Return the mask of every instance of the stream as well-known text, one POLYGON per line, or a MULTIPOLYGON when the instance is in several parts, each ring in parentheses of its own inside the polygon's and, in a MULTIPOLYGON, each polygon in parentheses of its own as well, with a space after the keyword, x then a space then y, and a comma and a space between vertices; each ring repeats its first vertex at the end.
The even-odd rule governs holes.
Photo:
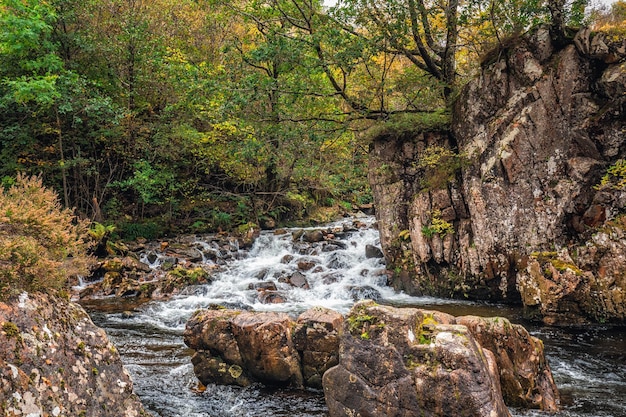
MULTIPOLYGON (((276 417, 327 417, 322 391, 292 391, 255 385, 245 388, 222 386, 209 386, 203 391, 197 389, 198 385, 190 360, 192 352, 183 344, 182 335, 186 321, 194 311, 215 304, 265 311, 281 311, 296 315, 311 307, 322 306, 346 313, 357 299, 374 298, 381 304, 437 309, 455 315, 503 316, 526 326, 532 334, 544 340, 547 358, 562 396, 563 411, 556 415, 570 417, 626 417, 626 330, 600 326, 583 329, 547 328, 524 322, 520 308, 422 297, 412 297, 397 293, 387 286, 382 259, 365 257, 366 244, 379 246, 378 233, 373 227, 353 228, 338 222, 327 227, 341 231, 336 239, 343 244, 331 251, 306 250, 301 245, 294 245, 291 232, 277 235, 264 231, 250 250, 233 260, 217 274, 212 283, 187 289, 174 299, 164 302, 152 302, 134 309, 131 315, 123 311, 129 309, 118 301, 103 300, 85 305, 96 324, 104 328, 117 348, 134 382, 134 388, 148 411, 159 417, 227 417, 253 416, 276 417), (264 304, 259 301, 256 284, 273 281, 285 302, 277 304, 264 304), (296 271, 301 260, 317 265, 304 273, 309 289, 297 288, 285 283, 281 278, 296 271)), ((537 411, 510 409, 514 417, 548 415, 537 411)), ((362 220, 371 224, 373 219, 362 220)))

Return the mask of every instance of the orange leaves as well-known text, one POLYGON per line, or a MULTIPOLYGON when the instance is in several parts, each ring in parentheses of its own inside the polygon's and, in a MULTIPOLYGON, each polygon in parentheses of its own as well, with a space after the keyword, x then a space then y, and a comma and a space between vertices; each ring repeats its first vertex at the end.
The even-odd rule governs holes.
POLYGON ((44 187, 40 177, 29 177, 19 174, 14 185, 0 193, 0 261, 0 289, 5 297, 24 291, 37 291, 62 288, 69 276, 87 272, 90 259, 86 253, 87 245, 84 241, 87 229, 87 221, 76 219, 71 210, 62 209, 55 192, 44 187))

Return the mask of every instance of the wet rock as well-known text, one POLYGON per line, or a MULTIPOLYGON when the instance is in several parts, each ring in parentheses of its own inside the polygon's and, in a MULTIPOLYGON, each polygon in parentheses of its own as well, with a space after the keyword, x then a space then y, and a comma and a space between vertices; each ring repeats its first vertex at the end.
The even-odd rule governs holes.
MULTIPOLYGON (((232 320, 242 312, 218 307, 215 309, 208 309, 197 312, 188 320, 184 333, 184 343, 191 348, 197 351, 207 351, 213 354, 221 357, 230 364, 243 365, 243 360, 239 350, 239 346, 232 331, 232 320)), ((205 381, 201 380, 207 386, 212 381, 205 381)))
POLYGON ((347 260, 343 254, 335 252, 329 258, 327 263, 327 267, 333 269, 341 269, 345 268, 349 266, 349 264, 347 260))
POLYGON ((323 245, 322 252, 333 252, 339 250, 343 250, 347 249, 347 244, 343 242, 336 240, 329 240, 323 245))
POLYGON ((243 362, 243 366, 250 375, 259 381, 272 384, 288 385, 294 387, 303 387, 303 381, 299 363, 299 356, 293 345, 292 336, 293 321, 286 314, 278 313, 255 313, 243 312, 233 318, 231 322, 233 335, 237 341, 243 362))
POLYGON ((127 256, 122 259, 122 264, 124 270, 137 272, 148 273, 152 271, 149 265, 146 264, 131 256, 127 256))
POLYGON ((324 392, 330 416, 365 415, 374 417, 394 415, 401 416, 499 416, 506 417, 511 416, 502 399, 495 362, 491 353, 482 349, 465 326, 443 323, 454 318, 450 316, 426 312, 415 309, 401 309, 379 306, 372 303, 361 303, 354 306, 346 318, 340 348, 339 364, 326 372, 323 377, 324 392))
POLYGON ((285 303, 285 299, 283 294, 279 291, 265 290, 258 290, 257 299, 263 304, 280 304, 285 303))
POLYGON ((297 241, 301 240, 301 239, 305 232, 305 231, 301 229, 292 232, 292 238, 294 242, 297 241))
POLYGON ((146 257, 146 258, 150 264, 154 264, 157 260, 158 259, 158 255, 153 251, 149 251, 146 257))
POLYGON ((365 251, 366 257, 367 258, 384 258, 384 255, 381 249, 375 246, 371 245, 366 245, 365 251))
POLYGON ((344 277, 341 273, 329 273, 331 274, 326 274, 322 277, 323 283, 327 285, 338 282, 344 277))
POLYGON ((213 262, 217 262, 220 257, 220 255, 218 251, 214 249, 206 249, 202 251, 204 258, 213 262))
POLYGON ((123 311, 121 314, 121 318, 124 319, 129 319, 134 317, 134 313, 131 311, 123 311))
POLYGON ((243 312, 222 309, 198 311, 188 322, 184 334, 185 344, 196 351, 193 361, 195 374, 204 385, 212 383, 246 385, 252 381, 296 387, 308 386, 320 388, 322 374, 330 367, 337 363, 338 351, 338 339, 343 318, 339 313, 323 308, 314 308, 302 314, 296 323, 285 314, 271 313, 243 312), (233 365, 241 367, 241 373, 234 379, 229 371, 233 365))
POLYGON ((339 313, 323 308, 313 308, 302 314, 295 323, 285 314, 244 312, 221 309, 196 312, 188 322, 184 335, 185 344, 196 351, 193 361, 195 373, 203 384, 218 383, 244 385, 256 381, 272 384, 319 387, 322 382, 331 417, 338 415, 387 415, 480 416, 509 416, 505 403, 517 407, 539 408, 546 411, 558 411, 558 394, 544 356, 542 343, 521 327, 500 318, 454 317, 443 312, 382 306, 370 301, 356 304, 344 320, 339 313))
POLYGON ((320 230, 313 230, 311 231, 305 231, 303 235, 302 236, 302 240, 309 243, 315 243, 324 241, 325 239, 324 233, 320 230))
POLYGON ((355 286, 347 288, 351 297, 354 301, 365 300, 370 300, 379 301, 382 297, 379 291, 374 288, 370 286, 364 286, 362 287, 355 286))
MULTIPOLYGON (((203 255, 201 251, 195 247, 191 247, 180 244, 175 244, 177 245, 172 245, 167 249, 166 254, 170 257, 180 259, 185 259, 190 262, 201 262, 203 259, 203 255)), ((166 259, 169 261, 169 258, 165 258, 166 259)))
POLYGON ((280 262, 283 264, 287 264, 293 261, 294 257, 293 255, 289 254, 287 254, 282 257, 280 262))
POLYGON ((304 271, 308 271, 315 267, 318 264, 314 261, 300 260, 297 264, 299 270, 304 271))
POLYGON ((501 387, 505 403, 509 406, 514 407, 537 409, 556 413, 560 407, 559 395, 549 366, 545 358, 543 343, 538 339, 530 335, 523 326, 512 324, 505 318, 485 318, 473 316, 456 317, 456 323, 466 326, 481 346, 493 353, 498 367, 501 387))
POLYGON ((170 256, 166 256, 161 259, 161 264, 160 268, 165 271, 167 271, 173 269, 176 264, 178 263, 178 259, 175 257, 170 256))
POLYGON ((110 416, 131 417, 148 416, 137 396, 133 393, 132 382, 122 363, 119 355, 103 330, 96 327, 83 309, 79 306, 62 299, 39 294, 23 294, 19 299, 0 304, 0 398, 3 416, 83 416, 106 417, 110 416))
POLYGON ((289 284, 295 287, 304 289, 308 289, 310 288, 306 278, 303 274, 299 272, 296 272, 290 276, 288 280, 289 284))
POLYGON ((276 291, 277 289, 276 284, 273 282, 269 281, 265 281, 263 282, 253 283, 249 284, 248 288, 251 289, 263 290, 267 290, 276 291))
POLYGON ((340 331, 343 323, 343 316, 337 312, 326 308, 316 307, 306 311, 298 317, 293 335, 294 345, 301 358, 301 367, 305 385, 309 387, 322 388, 322 377, 327 370, 338 364, 340 331))
POLYGON ((375 213, 375 208, 373 204, 369 203, 370 204, 363 204, 358 207, 360 211, 367 215, 374 215, 375 213))

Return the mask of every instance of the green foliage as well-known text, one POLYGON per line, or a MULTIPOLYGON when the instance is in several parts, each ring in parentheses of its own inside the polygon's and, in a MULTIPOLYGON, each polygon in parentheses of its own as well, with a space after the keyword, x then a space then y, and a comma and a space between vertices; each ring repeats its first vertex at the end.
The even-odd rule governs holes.
POLYGON ((122 239, 129 241, 135 240, 141 237, 150 240, 156 239, 163 234, 162 226, 153 221, 145 221, 147 222, 135 223, 134 222, 128 223, 122 223, 118 225, 117 231, 122 239))
POLYGON ((605 189, 622 190, 626 185, 626 160, 619 159, 612 165, 607 169, 606 174, 602 178, 600 184, 594 187, 597 189, 605 189))
POLYGON ((115 231, 116 227, 113 225, 105 225, 97 222, 93 222, 88 231, 89 236, 93 238, 96 242, 100 242, 109 236, 115 231))
POLYGON ((22 291, 45 291, 62 289, 70 275, 86 275, 91 261, 87 254, 88 244, 84 241, 87 236, 87 222, 77 219, 69 209, 62 209, 55 193, 43 186, 41 178, 18 175, 14 185, 0 193, 0 292, 6 297, 14 295, 22 291))
MULTIPOLYGON (((120 223, 117 232, 126 238, 157 236, 163 227, 149 224, 168 222, 168 227, 198 230, 229 229, 264 218, 285 222, 312 215, 321 204, 347 208, 373 201, 367 180, 367 144, 361 132, 368 129, 393 135, 448 128, 449 116, 444 109, 457 75, 472 74, 478 51, 501 35, 546 19, 546 11, 538 0, 505 0, 431 3, 401 0, 374 3, 366 0, 344 0, 328 11, 320 1, 280 0, 269 2, 259 0, 198 2, 193 0, 115 1, 75 1, 0 0, 0 176, 6 188, 17 172, 41 173, 44 182, 63 196, 63 204, 103 224, 120 223), (425 52, 416 47, 415 39, 422 39, 425 52)), ((434 189, 452 180, 462 157, 444 156, 438 165, 423 168, 434 180, 423 185, 434 189)))
POLYGON ((422 187, 427 190, 432 190, 444 188, 450 183, 454 181, 459 170, 469 164, 468 158, 463 154, 459 154, 448 148, 436 145, 430 145, 420 155, 415 167, 423 170, 424 172, 421 182, 422 187))
POLYGON ((131 189, 139 195, 142 203, 147 204, 151 203, 153 204, 165 202, 175 189, 175 184, 173 174, 162 167, 156 169, 149 161, 141 160, 134 164, 134 169, 133 176, 126 180, 117 182, 111 185, 126 189, 131 189))
POLYGON ((441 212, 438 210, 433 210, 431 214, 430 224, 422 227, 421 231, 424 236, 429 239, 436 235, 440 236, 442 238, 449 234, 453 234, 455 232, 453 224, 450 223, 441 218, 441 212))

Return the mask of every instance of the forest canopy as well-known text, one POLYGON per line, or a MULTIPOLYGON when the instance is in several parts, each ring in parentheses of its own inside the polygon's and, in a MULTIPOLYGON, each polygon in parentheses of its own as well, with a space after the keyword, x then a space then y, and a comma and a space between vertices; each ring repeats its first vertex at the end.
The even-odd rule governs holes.
POLYGON ((166 225, 197 231, 230 228, 245 224, 272 224, 306 217, 323 222, 331 213, 371 202, 367 180, 367 129, 399 120, 432 129, 446 125, 447 107, 464 81, 473 76, 483 54, 542 22, 552 25, 555 36, 566 36, 566 26, 579 26, 593 19, 608 27, 624 27, 624 1, 616 2, 610 10, 589 12, 586 0, 438 0, 341 0, 331 8, 316 0, 103 0, 0 0, 0 167, 1 182, 7 188, 19 174, 40 175, 45 184, 57 190, 65 207, 75 207, 82 217, 105 223, 116 223, 125 237, 154 235, 166 225))

